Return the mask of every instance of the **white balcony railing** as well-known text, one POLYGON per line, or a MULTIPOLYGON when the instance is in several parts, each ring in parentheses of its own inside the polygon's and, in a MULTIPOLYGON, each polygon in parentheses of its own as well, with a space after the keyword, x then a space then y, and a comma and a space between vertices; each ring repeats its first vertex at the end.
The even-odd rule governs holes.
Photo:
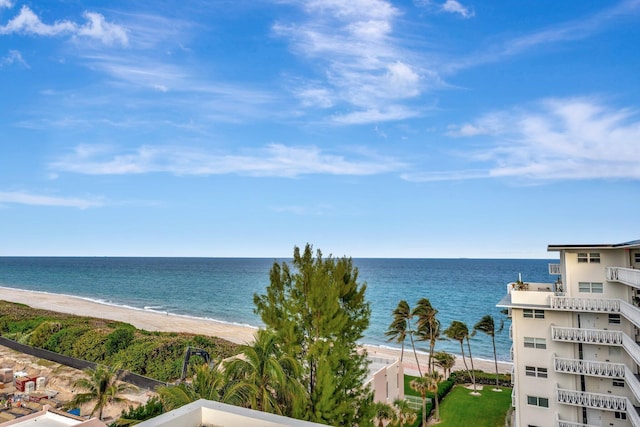
POLYGON ((550 275, 561 275, 562 273, 561 274, 560 264, 550 264, 552 263, 548 264, 549 272, 550 275))
POLYGON ((513 340, 513 322, 509 327, 509 339, 512 340, 513 340))
POLYGON ((623 333, 619 331, 601 330, 576 328, 558 327, 552 325, 552 339, 555 341, 562 341, 593 344, 618 345, 623 345, 623 333))
POLYGON ((613 411, 626 412, 628 408, 632 411, 634 411, 634 409, 627 397, 606 394, 594 393, 563 389, 558 388, 556 391, 557 402, 563 404, 613 411))
POLYGON ((557 415, 556 422, 556 427, 599 427, 593 425, 580 423, 576 422, 561 420, 557 415))
POLYGON ((625 378, 626 373, 624 364, 618 363, 602 362, 586 360, 573 359, 554 357, 554 368, 556 372, 602 377, 617 378, 625 378))
POLYGON ((625 381, 627 385, 631 390, 637 400, 640 401, 640 382, 638 379, 629 368, 628 366, 625 366, 625 381))
POLYGON ((550 296, 550 308, 557 310, 592 312, 603 312, 616 313, 620 312, 621 300, 617 299, 570 297, 550 296))
POLYGON ((640 288, 640 270, 636 269, 627 268, 619 267, 607 267, 606 269, 607 281, 615 281, 623 283, 633 287, 640 288))
POLYGON ((512 390, 511 397, 511 404, 513 408, 517 408, 517 395, 515 386, 512 390))
POLYGON ((624 301, 620 301, 620 311, 623 316, 637 327, 640 328, 640 308, 637 307, 624 301))
POLYGON ((514 361, 514 351, 513 344, 510 348, 510 360, 513 361, 514 361))

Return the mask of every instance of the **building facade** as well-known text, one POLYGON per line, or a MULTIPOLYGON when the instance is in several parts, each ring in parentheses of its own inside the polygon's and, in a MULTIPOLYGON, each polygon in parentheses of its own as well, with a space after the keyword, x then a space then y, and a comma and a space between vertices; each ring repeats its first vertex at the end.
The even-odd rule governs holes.
POLYGON ((640 383, 639 379, 640 349, 640 240, 618 244, 569 245, 548 245, 548 251, 559 253, 559 264, 549 264, 549 273, 559 276, 554 283, 527 283, 521 280, 507 285, 507 295, 497 306, 508 308, 512 321, 510 335, 512 339, 513 379, 514 387, 512 397, 515 427, 536 427, 640 426, 640 383))

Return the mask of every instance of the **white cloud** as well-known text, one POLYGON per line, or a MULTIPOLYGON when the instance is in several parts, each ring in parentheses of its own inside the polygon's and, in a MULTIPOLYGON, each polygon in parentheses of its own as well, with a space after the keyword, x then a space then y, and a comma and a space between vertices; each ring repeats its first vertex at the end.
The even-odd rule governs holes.
MULTIPOLYGON (((306 58, 323 78, 302 86, 313 86, 315 91, 310 94, 322 94, 322 97, 310 97, 308 90, 292 89, 293 93, 300 97, 303 106, 308 107, 346 106, 350 111, 346 115, 358 115, 364 119, 375 116, 370 111, 381 110, 393 102, 403 102, 418 97, 431 82, 439 83, 437 76, 427 70, 422 70, 415 59, 415 53, 403 48, 394 34, 394 21, 402 14, 390 2, 378 0, 359 0, 346 2, 337 0, 313 0, 302 5, 308 17, 305 23, 278 23, 273 26, 273 33, 290 41, 293 52, 306 58)), ((378 115, 377 120, 397 120, 413 116, 392 115, 378 115)), ((301 85, 296 79, 293 84, 301 85)), ((401 109, 407 113, 411 109, 401 109)), ((297 6, 301 3, 291 2, 297 6)))
POLYGON ((103 16, 97 13, 86 11, 84 15, 88 22, 82 26, 68 20, 57 21, 52 24, 46 24, 27 6, 23 6, 19 14, 12 19, 5 25, 0 27, 0 34, 20 34, 46 36, 57 36, 66 34, 77 37, 79 36, 97 39, 109 45, 115 42, 126 45, 128 40, 125 29, 115 24, 111 23, 105 21, 103 16))
POLYGON ((0 204, 16 204, 36 206, 63 207, 69 207, 83 209, 94 207, 99 207, 103 205, 102 201, 98 199, 66 198, 62 197, 57 197, 19 192, 0 192, 0 204))
POLYGON ((88 22, 84 25, 78 28, 77 34, 81 36, 85 36, 101 40, 105 45, 112 45, 117 42, 122 45, 127 45, 128 39, 126 30, 120 26, 105 21, 104 17, 100 14, 92 12, 85 12, 84 15, 88 22))
POLYGON ((16 63, 20 64, 26 68, 30 68, 27 62, 23 58, 20 52, 16 50, 9 50, 8 54, 4 57, 0 57, 0 68, 3 68, 4 66, 11 65, 16 63))
POLYGON ((0 8, 12 8, 13 6, 13 2, 10 0, 0 0, 0 8))
POLYGON ((183 147, 170 147, 142 146, 135 150, 122 153, 105 146, 82 145, 75 148, 74 152, 51 164, 50 168, 57 172, 68 172, 91 175, 107 175, 138 174, 158 172, 169 173, 176 175, 208 175, 235 174, 253 176, 294 177, 309 174, 352 175, 370 175, 391 172, 405 167, 400 161, 369 154, 361 155, 358 159, 348 160, 344 156, 324 153, 318 147, 292 147, 279 144, 271 144, 261 149, 251 150, 238 154, 211 153, 183 147))
MULTIPOLYGON (((543 100, 531 108, 515 109, 488 114, 471 123, 455 127, 447 133, 452 136, 481 137, 490 145, 487 149, 468 153, 470 160, 488 162, 489 166, 483 173, 475 171, 468 177, 515 177, 537 181, 552 180, 617 179, 640 179, 640 113, 635 110, 610 107, 592 98, 555 98, 543 100)), ((467 179, 465 171, 440 174, 422 174, 422 180, 444 179, 448 176, 457 179, 467 179)))
POLYGON ((446 12, 453 13, 457 13, 465 18, 469 18, 475 15, 474 11, 466 7, 461 4, 456 0, 447 0, 442 6, 442 10, 446 12))

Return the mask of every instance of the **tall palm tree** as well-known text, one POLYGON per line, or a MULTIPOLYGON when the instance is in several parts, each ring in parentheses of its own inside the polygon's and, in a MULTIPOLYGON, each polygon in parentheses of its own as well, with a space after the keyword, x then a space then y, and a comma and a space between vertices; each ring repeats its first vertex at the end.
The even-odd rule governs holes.
POLYGON ((426 427, 427 425, 426 400, 426 394, 429 389, 429 379, 425 376, 421 376, 412 380, 410 383, 411 388, 419 393, 422 399, 422 421, 421 426, 426 427))
POLYGON ((480 331, 490 336, 492 341, 494 358, 495 367, 496 373, 496 390, 499 390, 499 374, 498 369, 496 348, 495 339, 495 334, 499 333, 503 330, 504 326, 504 320, 501 319, 500 326, 496 331, 494 319, 491 315, 484 315, 482 319, 475 324, 473 328, 474 332, 480 331))
POLYGON ((396 414, 392 406, 386 403, 380 402, 375 402, 373 405, 373 409, 375 414, 375 418, 378 422, 378 427, 384 427, 385 422, 394 421, 396 414))
POLYGON ((438 389, 439 383, 443 381, 443 376, 439 372, 434 370, 429 374, 426 377, 428 381, 428 390, 434 394, 435 416, 434 422, 440 421, 439 412, 439 402, 438 389))
POLYGON ((429 341, 428 371, 431 372, 433 369, 433 356, 436 342, 440 335, 440 323, 436 316, 439 311, 433 307, 428 298, 421 298, 418 302, 412 313, 413 317, 417 316, 417 334, 420 340, 425 341, 429 341))
POLYGON ((409 335, 414 355, 418 369, 419 375, 422 376, 420 365, 415 347, 413 336, 414 332, 411 327, 411 323, 412 315, 410 307, 406 300, 401 300, 396 308, 393 312, 393 320, 385 334, 390 342, 394 340, 402 345, 400 361, 403 361, 404 345, 407 335, 409 335))
POLYGON ((227 381, 225 373, 219 366, 211 367, 204 363, 203 365, 196 368, 195 374, 191 382, 183 382, 177 385, 159 387, 157 391, 159 395, 165 410, 169 411, 200 399, 215 400, 227 403, 228 399, 225 393, 227 388, 227 381))
POLYGON ((262 329, 255 334, 255 339, 253 345, 243 345, 238 348, 242 356, 230 361, 224 366, 232 383, 229 389, 229 394, 235 397, 239 405, 266 412, 290 416, 298 414, 307 401, 305 389, 299 381, 301 370, 299 363, 292 357, 283 353, 279 348, 277 338, 273 332, 262 329))
POLYGON ((402 399, 396 398, 393 403, 394 407, 396 411, 396 418, 398 423, 398 427, 404 427, 405 424, 412 424, 416 421, 417 416, 416 412, 411 408, 406 400, 402 399))
MULTIPOLYGON (((443 332, 448 338, 459 342, 461 347, 461 352, 466 371, 470 378, 473 384, 474 393, 477 393, 475 379, 475 375, 469 370, 466 359, 465 355, 464 346, 464 341, 469 339, 469 332, 468 328, 465 323, 455 320, 454 320, 448 328, 443 332)), ((471 360, 472 364, 473 369, 473 360, 471 360)), ((470 351, 470 345, 469 348, 470 351)))
POLYGON ((451 372, 451 370, 455 365, 455 356, 449 353, 442 351, 435 353, 434 358, 434 364, 438 366, 443 369, 444 374, 445 378, 449 378, 448 377, 451 372))
POLYGON ((119 382, 119 370, 117 366, 108 367, 104 365, 97 365, 96 368, 88 368, 83 371, 88 375, 75 381, 74 386, 87 391, 76 395, 68 405, 80 405, 88 402, 97 401, 90 414, 92 416, 98 411, 98 418, 102 419, 103 410, 109 403, 123 400, 118 395, 125 392, 129 387, 127 384, 119 382))

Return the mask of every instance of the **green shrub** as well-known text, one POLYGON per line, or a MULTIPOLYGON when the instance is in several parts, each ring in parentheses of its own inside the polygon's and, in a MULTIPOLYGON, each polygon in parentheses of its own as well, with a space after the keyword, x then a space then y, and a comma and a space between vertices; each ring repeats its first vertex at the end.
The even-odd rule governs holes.
POLYGON ((49 337, 49 339, 44 343, 43 348, 55 352, 68 355, 71 355, 73 351, 73 347, 76 341, 85 333, 89 330, 87 326, 79 326, 75 327, 67 327, 62 329, 49 337))
POLYGON ((49 321, 44 321, 37 327, 33 331, 30 336, 29 341, 29 345, 36 347, 42 347, 52 334, 54 334, 60 331, 62 327, 59 322, 49 321))
POLYGON ((114 331, 108 335, 105 343, 106 353, 108 357, 115 354, 122 350, 126 349, 133 341, 135 336, 133 330, 129 328, 119 328, 114 331))
POLYGON ((108 333, 107 331, 99 329, 86 331, 75 343, 72 349, 71 356, 82 359, 95 362, 103 362, 105 358, 106 354, 105 344, 108 333))

